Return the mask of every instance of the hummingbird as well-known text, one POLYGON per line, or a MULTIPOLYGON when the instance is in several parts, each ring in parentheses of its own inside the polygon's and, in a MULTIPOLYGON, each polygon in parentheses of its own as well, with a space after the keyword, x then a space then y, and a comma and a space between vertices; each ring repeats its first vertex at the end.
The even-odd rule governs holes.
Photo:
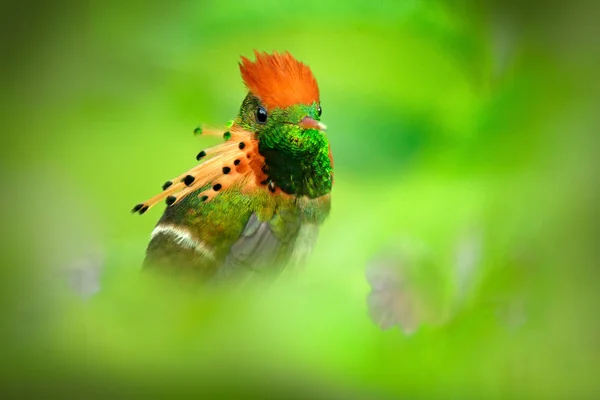
POLYGON ((199 282, 246 281, 250 279, 278 276, 284 268, 302 266, 313 250, 320 227, 330 212, 331 194, 333 183, 333 160, 325 125, 321 121, 322 110, 317 82, 310 68, 287 52, 270 54, 254 50, 256 61, 241 56, 239 67, 243 81, 248 90, 236 117, 219 130, 199 126, 194 133, 222 138, 222 143, 199 152, 195 159, 201 163, 164 184, 160 193, 133 208, 134 213, 143 214, 164 200, 166 209, 152 232, 142 269, 190 278, 199 282))

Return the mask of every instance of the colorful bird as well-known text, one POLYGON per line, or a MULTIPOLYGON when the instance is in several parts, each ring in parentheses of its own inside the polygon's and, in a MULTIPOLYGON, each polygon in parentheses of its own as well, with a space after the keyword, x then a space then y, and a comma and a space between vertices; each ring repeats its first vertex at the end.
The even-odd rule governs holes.
POLYGON ((200 281, 245 281, 251 277, 276 275, 287 265, 301 265, 313 249, 319 228, 330 212, 330 195, 333 183, 333 159, 324 126, 320 121, 322 111, 317 83, 309 67, 295 59, 288 52, 268 54, 255 51, 256 62, 243 57, 239 65, 243 80, 249 91, 242 103, 237 117, 222 130, 197 128, 195 132, 225 138, 224 143, 202 151, 196 157, 200 164, 163 185, 161 193, 134 207, 133 211, 142 214, 164 199, 168 207, 152 232, 144 263, 144 269, 163 271, 200 281))

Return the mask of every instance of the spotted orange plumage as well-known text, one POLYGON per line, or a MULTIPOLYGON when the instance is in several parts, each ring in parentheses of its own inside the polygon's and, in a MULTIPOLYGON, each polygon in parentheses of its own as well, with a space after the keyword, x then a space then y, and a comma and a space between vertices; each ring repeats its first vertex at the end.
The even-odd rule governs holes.
POLYGON ((319 103, 319 90, 316 80, 309 67, 296 59, 289 52, 268 54, 255 51, 256 61, 252 62, 247 57, 242 57, 242 61, 239 65, 243 80, 249 91, 260 99, 262 103, 267 109, 278 108, 285 108, 297 104, 304 104, 309 105, 315 102, 319 103))

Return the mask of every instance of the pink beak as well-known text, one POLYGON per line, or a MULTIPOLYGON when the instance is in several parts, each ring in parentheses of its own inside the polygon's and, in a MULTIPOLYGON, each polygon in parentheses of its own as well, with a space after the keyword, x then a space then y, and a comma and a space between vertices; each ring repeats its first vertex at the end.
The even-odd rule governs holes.
POLYGON ((300 121, 299 126, 304 129, 313 129, 321 131, 325 131, 326 130, 326 126, 320 122, 313 119, 309 117, 305 117, 300 121))

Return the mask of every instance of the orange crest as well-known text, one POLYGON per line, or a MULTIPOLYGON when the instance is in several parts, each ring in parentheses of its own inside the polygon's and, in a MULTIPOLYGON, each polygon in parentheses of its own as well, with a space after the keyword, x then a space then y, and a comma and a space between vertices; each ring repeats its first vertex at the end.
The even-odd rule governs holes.
POLYGON ((255 50, 256 61, 254 62, 243 56, 240 68, 243 80, 250 92, 259 98, 267 109, 278 108, 285 108, 297 104, 304 104, 308 105, 319 101, 319 91, 317 83, 309 67, 295 59, 287 52, 280 54, 275 51, 272 55, 265 53, 261 53, 255 50))

